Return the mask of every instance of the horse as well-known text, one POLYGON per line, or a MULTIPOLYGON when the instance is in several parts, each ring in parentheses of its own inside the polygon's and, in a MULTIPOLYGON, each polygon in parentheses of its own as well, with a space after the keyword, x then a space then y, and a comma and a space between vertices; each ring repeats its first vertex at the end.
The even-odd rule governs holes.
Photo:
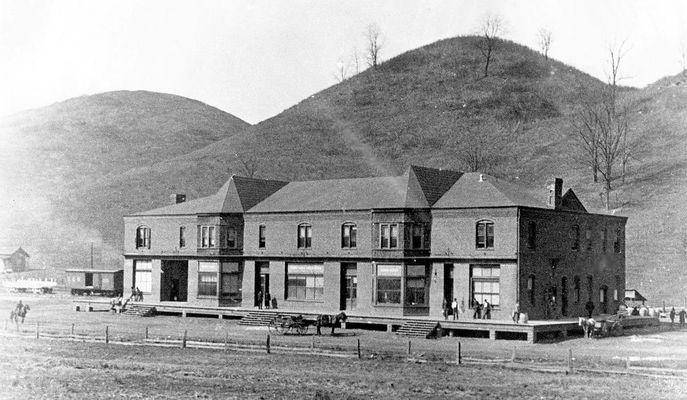
POLYGON ((347 318, 346 313, 342 312, 336 315, 326 315, 328 314, 319 315, 316 320, 315 325, 317 329, 317 335, 321 335, 321 327, 326 326, 324 327, 331 326, 332 330, 332 335, 334 335, 335 328, 338 323, 340 327, 340 322, 346 322, 347 318))
POLYGON ((18 329, 19 321, 20 323, 19 318, 21 318, 21 324, 23 324, 27 313, 30 309, 31 308, 27 305, 22 305, 24 306, 18 309, 15 308, 10 314, 10 321, 14 322, 18 329))
POLYGON ((593 334, 596 322, 594 319, 590 318, 579 317, 578 321, 578 325, 582 327, 584 332, 584 336, 587 338, 591 338, 593 334))

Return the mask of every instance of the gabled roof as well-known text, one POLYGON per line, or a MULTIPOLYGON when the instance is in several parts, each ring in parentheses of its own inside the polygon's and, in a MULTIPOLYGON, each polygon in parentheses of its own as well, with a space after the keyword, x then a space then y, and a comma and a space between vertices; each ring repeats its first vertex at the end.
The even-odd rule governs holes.
POLYGON ((345 210, 393 209, 414 208, 429 208, 438 197, 450 187, 460 175, 460 172, 448 171, 412 166, 401 176, 340 179, 294 182, 290 183, 251 209, 250 213, 271 212, 295 212, 345 210))
POLYGON ((488 175, 479 173, 464 173, 457 181, 434 205, 434 208, 464 208, 487 207, 511 207, 516 206, 540 208, 547 208, 544 198, 538 199, 528 193, 528 191, 522 187, 488 175))
POLYGON ((25 255, 26 257, 30 257, 28 253, 21 247, 13 246, 9 246, 7 247, 0 247, 0 257, 5 258, 10 257, 16 253, 21 253, 25 255))
POLYGON ((571 188, 562 196, 561 203, 561 207, 563 210, 574 211, 578 211, 587 212, 586 208, 575 194, 571 188))
POLYGON ((242 213, 284 186, 287 182, 272 180, 266 180, 236 176, 232 176, 220 189, 216 194, 188 201, 134 214, 135 216, 168 215, 184 215, 230 213, 242 213))

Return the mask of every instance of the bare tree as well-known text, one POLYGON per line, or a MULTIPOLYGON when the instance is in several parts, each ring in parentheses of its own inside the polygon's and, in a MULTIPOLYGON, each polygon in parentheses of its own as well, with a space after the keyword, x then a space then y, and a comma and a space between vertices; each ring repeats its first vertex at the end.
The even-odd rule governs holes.
POLYGON ((357 48, 357 47, 354 46, 352 50, 351 61, 352 61, 352 65, 354 69, 354 72, 356 75, 360 73, 361 69, 361 65, 359 52, 357 48))
POLYGON ((347 64, 342 61, 339 61, 336 66, 336 70, 333 75, 337 82, 342 82, 346 79, 348 78, 348 68, 347 64))
POLYGON ((687 45, 683 39, 680 43, 680 60, 680 64, 682 68, 682 74, 683 76, 687 74, 687 45))
POLYGON ((259 165, 259 161, 257 157, 253 154, 244 154, 240 155, 236 152, 234 155, 239 164, 239 165, 246 177, 253 178, 258 170, 259 165))
POLYGON ((494 51, 496 50, 498 38, 504 31, 503 21, 498 16, 490 15, 485 18, 480 26, 479 31, 480 38, 477 43, 478 48, 484 59, 484 77, 487 77, 490 64, 492 60, 494 51))
POLYGON ((368 65, 374 69, 376 69, 380 59, 380 53, 384 46, 383 36, 379 27, 377 24, 369 24, 365 33, 367 54, 366 54, 368 65))
POLYGON ((540 49, 546 60, 548 60, 548 54, 551 46, 552 40, 552 32, 546 28, 540 28, 537 34, 537 43, 540 49))
POLYGON ((506 126, 493 119, 486 120, 480 119, 467 119, 456 123, 457 138, 455 142, 457 159, 461 162, 463 169, 469 172, 494 172, 506 160, 507 148, 515 138, 520 126, 520 122, 515 122, 510 126, 506 126))

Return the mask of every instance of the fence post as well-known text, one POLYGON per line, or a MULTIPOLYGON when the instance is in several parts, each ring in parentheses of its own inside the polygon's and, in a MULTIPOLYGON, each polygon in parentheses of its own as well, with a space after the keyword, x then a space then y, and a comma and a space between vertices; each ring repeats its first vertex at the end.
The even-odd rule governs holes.
POLYGON ((458 365, 462 364, 461 344, 460 340, 457 344, 456 353, 456 361, 458 365))
POLYGON ((631 364, 630 357, 629 354, 626 359, 626 368, 629 369, 631 368, 631 364))
POLYGON ((228 351, 227 350, 228 342, 228 332, 225 332, 224 343, 224 352, 228 351))
POLYGON ((408 340, 408 342, 407 355, 410 356, 411 354, 411 340, 408 340))
POLYGON ((182 340, 182 348, 186 348, 187 334, 187 330, 185 330, 184 333, 182 340))
POLYGON ((315 337, 313 334, 311 344, 311 351, 313 351, 314 353, 315 345, 315 337))
POLYGON ((568 357, 568 372, 569 374, 573 374, 573 363, 572 350, 573 349, 569 348, 568 357))
POLYGON ((39 339, 40 338, 39 327, 39 322, 36 322, 36 339, 39 339))
POLYGON ((149 329, 146 325, 145 330, 145 340, 147 341, 149 338, 149 329))
POLYGON ((360 339, 357 339, 357 356, 359 360, 361 357, 361 350, 360 339))
POLYGON ((105 331, 105 343, 108 344, 109 344, 109 326, 106 326, 105 331))
POLYGON ((270 354, 270 336, 271 335, 267 334, 266 341, 266 350, 267 354, 270 354))
POLYGON ((513 347, 511 357, 511 362, 515 362, 516 356, 516 349, 517 348, 513 347))
POLYGON ((73 339, 74 333, 75 324, 73 322, 71 325, 71 335, 73 339))

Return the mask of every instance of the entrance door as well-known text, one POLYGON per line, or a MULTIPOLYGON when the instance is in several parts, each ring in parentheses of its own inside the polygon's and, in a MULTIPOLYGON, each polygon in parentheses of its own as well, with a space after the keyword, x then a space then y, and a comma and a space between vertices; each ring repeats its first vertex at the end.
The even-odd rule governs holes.
POLYGON ((256 285, 254 306, 264 306, 268 307, 271 305, 266 304, 267 300, 267 295, 270 294, 269 269, 269 262, 256 262, 256 280, 255 278, 256 285))
POLYGON ((188 261, 184 260, 163 260, 161 265, 160 300, 163 301, 187 302, 188 284, 188 261))
POLYGON ((454 286, 454 264, 444 264, 444 288, 443 293, 448 305, 452 303, 454 296, 453 288, 454 286))
POLYGON ((562 316, 567 316, 568 314, 568 294, 567 277, 562 277, 561 282, 561 312, 562 316))
POLYGON ((356 308, 357 298, 357 267, 356 263, 342 263, 341 266, 342 277, 341 282, 341 293, 342 295, 340 309, 345 310, 353 310, 356 308))

